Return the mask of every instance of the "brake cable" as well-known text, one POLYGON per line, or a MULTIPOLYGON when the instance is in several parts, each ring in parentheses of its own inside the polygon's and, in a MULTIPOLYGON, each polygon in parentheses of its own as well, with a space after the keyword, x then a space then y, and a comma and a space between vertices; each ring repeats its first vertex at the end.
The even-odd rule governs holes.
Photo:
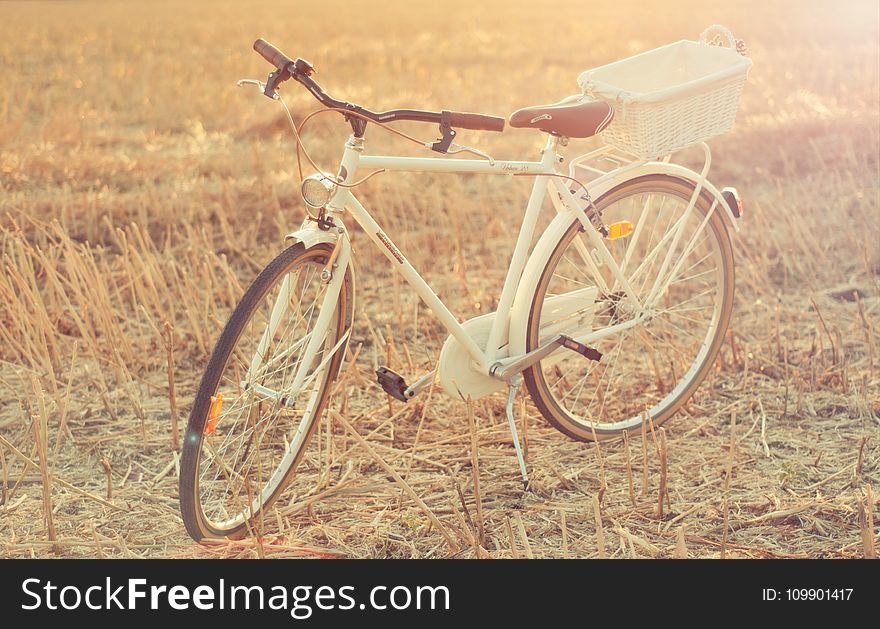
MULTIPOLYGON (((300 182, 304 181, 301 158, 303 155, 315 171, 319 173, 324 172, 315 162, 308 153, 302 140, 301 135, 304 127, 312 118, 320 114, 330 112, 338 112, 348 116, 353 116, 374 124, 383 129, 423 147, 430 145, 416 138, 380 122, 371 119, 359 113, 340 108, 324 108, 316 110, 307 115, 297 127, 288 106, 281 95, 276 92, 286 114, 296 141, 296 148, 297 166, 300 182)), ((350 184, 344 184, 340 182, 335 182, 338 186, 346 188, 354 188, 376 175, 387 171, 384 169, 378 169, 368 174, 362 178, 350 184)))
MULTIPOLYGON (((431 143, 424 142, 386 124, 372 119, 360 113, 341 108, 323 108, 313 111, 307 115, 297 127, 288 106, 280 93, 276 92, 277 98, 283 106, 295 138, 298 175, 301 183, 304 179, 301 159, 303 155, 315 171, 319 173, 324 172, 315 162, 308 153, 302 140, 301 135, 306 124, 317 115, 330 112, 337 112, 347 116, 353 116, 376 125, 385 130, 423 147, 428 147, 431 143)), ((585 184, 573 177, 559 173, 514 173, 514 176, 552 176, 573 182, 584 191, 588 207, 593 211, 588 214, 591 218, 597 219, 602 227, 599 231, 604 233, 605 229, 601 222, 601 215, 590 197, 588 189, 585 184)), ((339 187, 348 188, 353 188, 362 184, 376 175, 387 172, 385 169, 378 169, 350 184, 336 183, 339 187)), ((311 217, 311 212, 307 212, 311 217)))

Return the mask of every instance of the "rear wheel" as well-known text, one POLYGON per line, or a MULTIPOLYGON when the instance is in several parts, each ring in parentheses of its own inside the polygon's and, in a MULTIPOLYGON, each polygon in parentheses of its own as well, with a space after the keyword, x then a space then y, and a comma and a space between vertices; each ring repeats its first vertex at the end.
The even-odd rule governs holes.
MULTIPOLYGON (((656 426, 667 420, 692 396, 709 371, 723 341, 731 315, 734 290, 734 268, 731 244, 721 209, 717 206, 707 220, 714 199, 702 193, 690 215, 685 214, 694 190, 693 184, 671 176, 653 175, 630 180, 607 193, 595 203, 606 225, 628 219, 636 228, 630 236, 605 243, 642 304, 654 288, 673 237, 673 226, 682 225, 681 236, 663 278, 677 270, 667 289, 654 304, 651 314, 641 322, 589 344, 603 353, 599 362, 589 361, 573 351, 559 350, 523 373, 526 385, 537 408, 553 426, 576 440, 604 439, 640 426, 646 409, 656 426)), ((577 338, 635 319, 638 313, 633 312, 607 266, 601 264, 576 219, 561 239, 546 264, 533 299, 528 328, 527 351, 535 348, 558 332, 577 338)))
MULTIPOLYGON (((330 389, 341 365, 352 317, 353 287, 350 269, 346 270, 335 306, 325 303, 329 285, 320 278, 333 247, 323 244, 307 249, 299 243, 284 251, 263 270, 247 290, 221 334, 204 373, 191 412, 181 459, 180 491, 181 511, 186 529, 196 542, 206 538, 236 538, 263 530, 263 514, 295 477, 318 421, 328 402, 330 389), (332 307, 328 324, 319 332, 316 325, 324 308, 332 307)), ((304 473, 300 485, 314 484, 316 474, 304 473)))

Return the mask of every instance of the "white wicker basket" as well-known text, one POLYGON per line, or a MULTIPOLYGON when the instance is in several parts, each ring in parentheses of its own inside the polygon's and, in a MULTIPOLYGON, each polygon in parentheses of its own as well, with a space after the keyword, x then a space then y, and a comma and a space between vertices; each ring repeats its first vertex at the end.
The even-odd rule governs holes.
POLYGON ((729 131, 733 125, 742 89, 752 62, 737 51, 737 42, 728 29, 715 25, 702 32, 699 42, 681 41, 585 72, 577 80, 585 95, 609 102, 615 107, 614 119, 600 134, 603 141, 642 159, 654 159, 729 131))

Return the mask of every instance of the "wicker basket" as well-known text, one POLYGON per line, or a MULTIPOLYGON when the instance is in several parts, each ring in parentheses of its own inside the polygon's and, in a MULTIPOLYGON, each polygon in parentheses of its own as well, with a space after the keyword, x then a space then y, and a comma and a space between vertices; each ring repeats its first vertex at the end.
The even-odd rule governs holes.
POLYGON ((736 41, 728 29, 715 24, 702 33, 699 42, 681 41, 585 72, 577 80, 585 95, 611 103, 615 108, 614 120, 599 134, 605 142, 643 159, 655 159, 699 142, 729 131, 733 125, 742 89, 752 62, 737 50, 742 44, 736 41))

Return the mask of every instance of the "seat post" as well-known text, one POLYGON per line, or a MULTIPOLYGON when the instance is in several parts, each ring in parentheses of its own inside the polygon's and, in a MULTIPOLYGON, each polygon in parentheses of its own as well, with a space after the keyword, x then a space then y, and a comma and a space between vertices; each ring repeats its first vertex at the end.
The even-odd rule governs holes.
POLYGON ((544 148, 541 153, 547 151, 555 154, 558 147, 559 141, 559 136, 548 132, 547 134, 548 138, 544 148))

